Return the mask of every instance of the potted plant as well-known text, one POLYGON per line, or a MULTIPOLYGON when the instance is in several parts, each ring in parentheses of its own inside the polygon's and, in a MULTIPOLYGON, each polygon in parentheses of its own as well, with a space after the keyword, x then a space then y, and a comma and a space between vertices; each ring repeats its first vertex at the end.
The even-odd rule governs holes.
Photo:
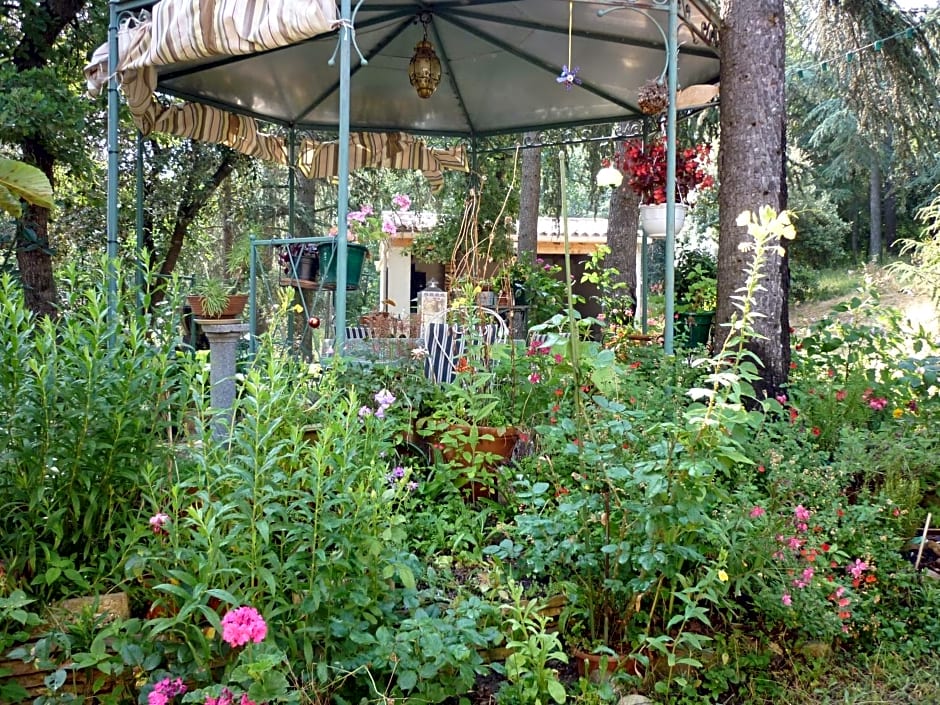
POLYGON ((251 253, 250 236, 243 232, 234 242, 232 247, 226 255, 224 265, 219 268, 224 270, 224 274, 213 276, 208 265, 204 265, 204 277, 193 282, 186 302, 194 317, 203 321, 228 321, 241 315, 248 301, 248 294, 243 291, 243 281, 249 268, 251 253))
POLYGON ((209 277, 195 282, 187 298, 187 302, 195 318, 202 320, 225 320, 235 318, 241 314, 247 303, 248 295, 244 293, 236 293, 237 284, 228 282, 224 279, 209 277))
MULTIPOLYGON (((395 210, 391 212, 378 212, 369 204, 364 204, 357 210, 347 213, 347 289, 354 290, 359 288, 363 265, 366 259, 376 256, 378 267, 385 256, 385 249, 389 238, 397 233, 403 215, 409 211, 411 204, 411 198, 405 194, 396 194, 392 199, 395 210)), ((337 281, 335 242, 324 242, 316 246, 319 260, 321 286, 328 289, 335 289, 337 281)), ((334 228, 330 231, 334 237, 338 233, 338 229, 334 228)))
MULTIPOLYGON (((614 159, 612 164, 623 173, 628 186, 640 196, 641 202, 640 212, 642 228, 650 235, 665 234, 665 208, 667 200, 667 148, 662 138, 657 137, 648 142, 637 139, 627 141, 614 159)), ((714 180, 709 172, 710 144, 699 144, 691 147, 676 151, 675 195, 675 232, 681 231, 687 210, 694 202, 694 194, 699 190, 713 186, 714 180)), ((610 168, 609 160, 604 167, 610 168)))
POLYGON ((496 468, 510 459, 520 434, 513 422, 506 414, 500 395, 494 389, 496 378, 493 372, 472 367, 463 358, 454 382, 441 385, 434 396, 427 401, 418 426, 418 433, 427 438, 432 447, 440 451, 442 458, 459 470, 457 482, 471 501, 495 496, 496 468))
POLYGON ((281 247, 278 257, 282 265, 283 273, 292 280, 311 281, 316 281, 318 274, 318 258, 317 245, 313 243, 292 243, 281 247))
POLYGON ((717 304, 717 280, 711 271, 699 261, 682 278, 682 288, 677 309, 680 325, 685 327, 687 334, 686 345, 690 347, 707 344, 717 304))

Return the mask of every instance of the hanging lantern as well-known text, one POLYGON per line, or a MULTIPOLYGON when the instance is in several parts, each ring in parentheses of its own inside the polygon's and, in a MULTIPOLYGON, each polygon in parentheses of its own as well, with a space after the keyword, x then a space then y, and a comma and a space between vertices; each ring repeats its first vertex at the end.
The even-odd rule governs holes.
POLYGON ((426 99, 430 97, 438 87, 441 76, 441 64, 427 36, 428 26, 430 19, 430 13, 421 13, 419 18, 424 28, 423 39, 418 42, 413 55, 410 61, 408 70, 410 82, 421 98, 426 99))
POLYGON ((597 185, 603 188, 608 187, 615 189, 620 187, 623 181, 624 176, 620 171, 611 165, 607 164, 600 169, 596 176, 597 185))

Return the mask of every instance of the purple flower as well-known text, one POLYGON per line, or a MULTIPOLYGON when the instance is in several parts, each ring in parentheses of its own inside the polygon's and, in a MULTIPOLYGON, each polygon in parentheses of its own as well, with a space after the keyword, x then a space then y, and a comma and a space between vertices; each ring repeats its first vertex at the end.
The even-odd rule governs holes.
POLYGON ((383 218, 382 232, 389 235, 393 235, 397 234, 397 228, 394 222, 389 218, 383 218))
POLYGON ((358 414, 359 418, 364 418, 373 415, 373 411, 370 407, 363 405, 359 410, 358 414))
POLYGON ((569 70, 568 65, 563 65, 560 75, 556 78, 556 82, 562 84, 566 90, 571 90, 572 85, 581 85, 582 81, 576 76, 580 69, 579 67, 573 67, 569 70))
POLYGON ((404 211, 409 209, 412 203, 410 197, 404 194, 396 194, 392 199, 393 203, 399 210, 404 211))
POLYGON ((418 483, 415 481, 409 481, 406 486, 409 492, 410 491, 414 491, 418 489, 418 483))
POLYGON ((377 404, 382 407, 388 407, 396 401, 396 399, 388 389, 383 389, 374 395, 374 399, 377 404))

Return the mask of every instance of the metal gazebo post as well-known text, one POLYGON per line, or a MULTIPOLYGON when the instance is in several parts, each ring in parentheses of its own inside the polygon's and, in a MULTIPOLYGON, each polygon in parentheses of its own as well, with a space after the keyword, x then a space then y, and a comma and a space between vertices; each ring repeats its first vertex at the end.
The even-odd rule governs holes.
MULTIPOLYGON (((107 208, 106 215, 108 302, 108 313, 111 325, 116 325, 117 313, 117 281, 116 262, 118 255, 118 207, 119 131, 119 103, 117 71, 119 49, 118 34, 118 12, 117 3, 113 0, 109 4, 108 53, 107 134, 107 208)), ((113 343, 113 332, 110 341, 113 343)))
POLYGON ((666 49, 667 53, 667 85, 668 95, 666 144, 667 152, 666 192, 667 196, 665 250, 665 303, 664 350, 666 354, 673 354, 674 322, 674 290, 675 215, 676 147, 676 127, 677 117, 676 104, 677 86, 678 24, 678 0, 670 0, 669 7, 666 49))
POLYGON ((351 0, 341 0, 341 28, 339 34, 340 47, 339 126, 338 183, 337 224, 338 230, 335 243, 336 279, 334 318, 335 323, 334 350, 339 354, 345 343, 345 325, 347 310, 346 288, 347 282, 346 266, 348 247, 347 224, 349 177, 350 93, 350 48, 352 37, 351 0))

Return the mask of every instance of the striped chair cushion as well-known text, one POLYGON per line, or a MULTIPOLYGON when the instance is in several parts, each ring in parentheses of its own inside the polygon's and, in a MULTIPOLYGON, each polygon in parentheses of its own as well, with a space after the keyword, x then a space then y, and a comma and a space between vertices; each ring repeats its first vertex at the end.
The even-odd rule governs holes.
POLYGON ((430 323, 428 327, 426 345, 428 353, 425 359, 425 374, 427 378, 438 383, 451 382, 455 379, 457 364, 465 352, 466 342, 463 332, 459 327, 447 324, 437 323, 430 323))

